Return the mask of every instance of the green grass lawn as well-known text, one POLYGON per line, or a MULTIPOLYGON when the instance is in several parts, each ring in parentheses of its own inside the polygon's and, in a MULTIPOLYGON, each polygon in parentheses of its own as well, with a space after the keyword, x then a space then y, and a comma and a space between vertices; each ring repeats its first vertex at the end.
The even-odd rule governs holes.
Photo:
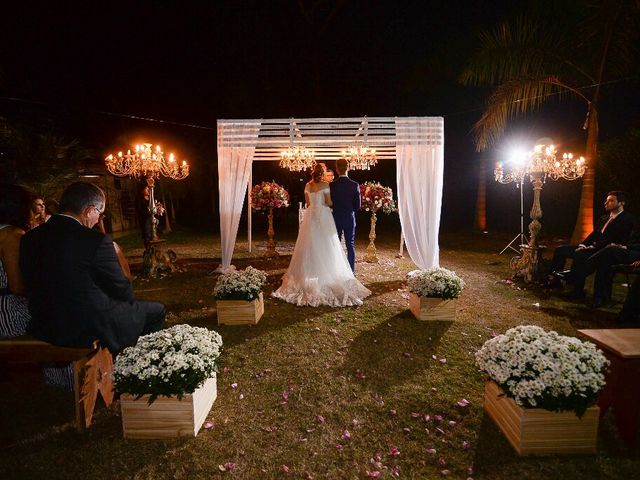
MULTIPOLYGON (((250 265, 267 271, 269 276, 264 316, 257 326, 217 326, 215 302, 211 294, 217 278, 211 273, 220 261, 219 240, 210 235, 169 234, 169 246, 176 251, 182 271, 155 280, 135 279, 137 297, 166 303, 169 325, 185 323, 216 329, 223 337, 224 345, 217 399, 209 416, 215 427, 201 430, 197 437, 167 441, 123 440, 118 409, 99 408, 92 428, 82 435, 73 430, 72 395, 42 387, 36 370, 29 368, 13 369, 0 377, 0 478, 197 478, 261 478, 364 479, 372 470, 381 472, 380 478, 432 479, 442 477, 500 479, 543 479, 640 478, 639 448, 628 448, 617 435, 610 412, 600 424, 597 455, 519 458, 482 409, 483 376, 473 367, 474 352, 494 334, 520 324, 533 324, 574 336, 577 328, 609 326, 617 308, 595 312, 579 304, 566 303, 547 293, 502 281, 509 276, 509 256, 496 254, 509 239, 469 234, 443 236, 441 240, 441 265, 456 271, 468 284, 458 304, 457 322, 419 322, 408 312, 405 273, 415 268, 409 258, 397 259, 398 235, 381 233, 378 264, 356 263, 357 275, 373 293, 360 308, 300 308, 267 297, 278 285, 291 256, 293 236, 280 245, 284 255, 272 261, 258 257, 265 240, 260 236, 250 255, 246 240, 240 237, 233 263, 240 268, 250 265), (456 405, 463 397, 471 403, 465 408, 456 405), (230 472, 219 468, 227 463, 236 465, 230 472)), ((135 235, 119 239, 136 270, 140 268, 142 246, 135 235)), ((366 235, 363 231, 357 257, 364 255, 366 235)), ((616 299, 622 300, 623 290, 616 291, 616 299)))

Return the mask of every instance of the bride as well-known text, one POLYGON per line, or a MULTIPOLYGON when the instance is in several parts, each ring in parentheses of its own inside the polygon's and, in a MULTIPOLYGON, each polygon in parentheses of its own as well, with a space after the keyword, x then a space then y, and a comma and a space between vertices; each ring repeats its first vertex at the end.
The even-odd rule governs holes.
POLYGON ((323 181, 324 167, 318 163, 311 173, 312 180, 306 184, 304 192, 307 208, 299 230, 298 236, 290 264, 283 278, 282 285, 271 295, 299 306, 313 306, 326 305, 337 307, 361 305, 363 299, 372 293, 355 278, 340 244, 336 228, 330 208, 332 204, 330 193, 329 184, 323 181))

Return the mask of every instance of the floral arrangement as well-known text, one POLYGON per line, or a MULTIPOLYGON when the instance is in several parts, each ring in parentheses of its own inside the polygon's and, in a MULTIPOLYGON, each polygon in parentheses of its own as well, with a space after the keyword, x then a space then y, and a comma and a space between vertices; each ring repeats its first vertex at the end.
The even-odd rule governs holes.
POLYGON ((454 299, 459 297, 466 284, 455 272, 439 267, 434 267, 426 270, 417 270, 409 272, 407 284, 410 292, 422 297, 432 297, 446 299, 454 299))
POLYGON ((538 407, 553 411, 572 410, 579 416, 583 415, 587 408, 596 403, 599 392, 605 384, 603 371, 609 363, 603 354, 592 344, 573 337, 563 336, 553 331, 547 332, 538 326, 518 326, 487 341, 475 355, 476 365, 501 387, 508 397, 513 398, 516 403, 524 407, 538 407))
POLYGON ((265 273, 250 266, 243 271, 232 271, 222 274, 219 278, 214 290, 214 295, 216 299, 223 300, 246 300, 250 301, 256 299, 265 286, 267 277, 265 273))
POLYGON ((380 210, 384 213, 388 214, 397 211, 395 203, 393 199, 393 192, 391 188, 382 186, 380 183, 374 182, 365 182, 359 186, 360 188, 362 207, 367 211, 375 213, 380 210))
POLYGON ((271 208, 280 208, 289 206, 289 193, 281 186, 275 182, 263 182, 260 184, 254 186, 251 192, 251 206, 255 211, 267 210, 271 208))
POLYGON ((115 386, 119 392, 140 396, 150 394, 149 404, 153 402, 159 395, 181 397, 186 394, 192 393, 217 371, 217 362, 222 350, 222 337, 217 333, 204 328, 182 324, 140 337, 135 346, 125 348, 116 358, 113 371, 115 386))

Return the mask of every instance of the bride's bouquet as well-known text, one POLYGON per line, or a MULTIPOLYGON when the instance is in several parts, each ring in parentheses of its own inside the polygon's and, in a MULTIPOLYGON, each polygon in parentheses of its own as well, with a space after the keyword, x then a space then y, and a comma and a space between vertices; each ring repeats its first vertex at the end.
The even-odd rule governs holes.
POLYGON ((395 203, 393 199, 393 192, 390 187, 386 187, 377 182, 364 182, 360 186, 362 209, 375 213, 381 210, 384 213, 388 214, 397 211, 395 203))
POLYGON ((268 210, 272 208, 281 208, 289 206, 289 193, 280 185, 275 182, 268 182, 264 181, 259 184, 254 186, 251 192, 251 207, 257 211, 268 210))

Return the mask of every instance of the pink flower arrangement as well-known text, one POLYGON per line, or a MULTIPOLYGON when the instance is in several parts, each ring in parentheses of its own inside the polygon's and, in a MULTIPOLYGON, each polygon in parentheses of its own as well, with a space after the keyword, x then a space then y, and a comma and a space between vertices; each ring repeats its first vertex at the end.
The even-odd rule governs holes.
POLYGON ((382 186, 379 182, 364 182, 360 187, 362 207, 364 210, 376 213, 380 210, 384 213, 388 214, 397 211, 395 203, 393 199, 393 192, 391 188, 382 186))
POLYGON ((254 186, 251 192, 251 206, 255 211, 267 210, 271 208, 281 208, 289 206, 289 193, 281 186, 274 182, 263 182, 260 184, 254 186))

